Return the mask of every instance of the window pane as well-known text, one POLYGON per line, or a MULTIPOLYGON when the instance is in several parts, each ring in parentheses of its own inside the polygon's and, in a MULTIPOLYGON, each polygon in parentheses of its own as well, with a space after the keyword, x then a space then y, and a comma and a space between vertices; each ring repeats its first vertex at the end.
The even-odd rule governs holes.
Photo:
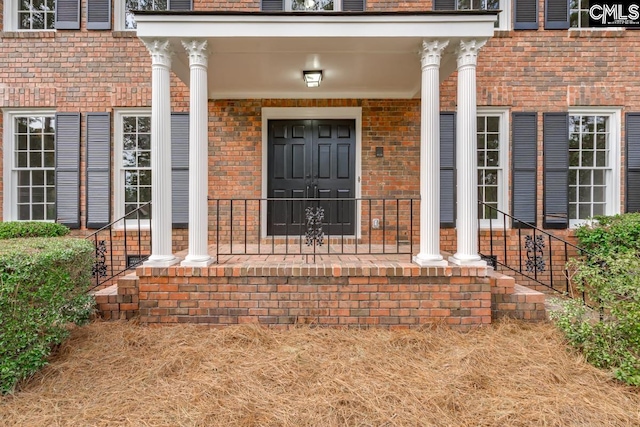
POLYGON ((487 117, 487 131, 495 133, 499 132, 499 117, 492 116, 494 117, 487 117))
POLYGON ((149 151, 146 151, 142 152, 138 152, 138 167, 150 167, 150 153, 149 151))
POLYGON ((49 202, 55 202, 56 199, 55 194, 55 188, 51 187, 47 187, 46 192, 46 201, 49 202))
POLYGON ((32 220, 44 220, 45 218, 45 205, 43 204, 35 204, 33 205, 32 206, 32 220))
POLYGON ((55 150, 55 139, 54 135, 44 135, 43 139, 44 141, 44 149, 52 151, 55 150))
POLYGON ((145 185, 150 186, 151 184, 151 171, 149 170, 142 170, 139 172, 140 178, 140 185, 145 185))
POLYGON ((29 205, 19 205, 18 208, 18 220, 30 220, 31 218, 31 206, 29 205))
POLYGON ((571 135, 570 133, 569 145, 569 149, 576 150, 580 148, 580 145, 579 134, 576 134, 572 133, 571 135))
POLYGON ((145 150, 150 150, 150 135, 141 134, 138 138, 138 149, 145 150))
POLYGON ((591 198, 591 187, 579 187, 579 199, 578 201, 582 203, 587 203, 592 201, 591 198))
POLYGON ((47 213, 47 220, 56 220, 56 210, 55 203, 50 203, 46 205, 47 213))
POLYGON ((593 201, 596 202, 604 202, 605 200, 605 191, 604 187, 594 187, 593 190, 593 201))
POLYGON ((580 171, 579 172, 579 185, 584 186, 589 186, 592 184, 591 180, 592 174, 590 170, 582 170, 580 171))
MULTIPOLYGON (((129 133, 137 131, 136 120, 137 122, 136 117, 124 117, 123 120, 123 129, 125 133, 129 133)), ((129 5, 130 1, 127 1, 127 5, 129 5)))
POLYGON ((16 156, 16 166, 19 167, 27 167, 28 165, 27 157, 28 153, 26 152, 18 152, 16 156))
POLYGON ((30 152, 29 157, 29 167, 34 168, 40 168, 43 166, 42 161, 42 153, 40 152, 30 152))
POLYGON ((581 166, 586 167, 590 167, 594 166, 594 153, 591 151, 584 151, 582 152, 581 161, 581 166))
POLYGON ((55 167, 55 153, 53 152, 45 152, 44 155, 44 166, 47 167, 55 167))
POLYGON ((45 173, 41 170, 37 170, 32 172, 32 176, 33 182, 31 183, 35 186, 40 186, 44 185, 45 173))
POLYGON ((487 151, 487 157, 486 162, 487 160, 487 166, 492 166, 494 167, 499 166, 499 152, 497 151, 487 151))
POLYGON ((31 200, 30 195, 30 189, 31 188, 28 187, 24 188, 19 188, 18 191, 18 203, 24 203, 28 204, 31 200))
POLYGON ((56 185, 55 184, 55 171, 51 170, 47 170, 45 173, 46 180, 46 184, 50 186, 56 185))
POLYGON ((37 202, 41 203, 45 201, 44 199, 45 197, 44 187, 34 187, 32 190, 32 202, 37 202))
POLYGON ((19 171, 18 174, 18 186, 29 186, 30 184, 30 180, 31 172, 27 171, 19 171))
POLYGON ((593 207, 593 214, 594 216, 599 215, 604 215, 605 213, 605 204, 594 204, 593 207))
POLYGON ((570 202, 576 202, 577 200, 577 191, 576 187, 572 186, 570 186, 568 191, 568 197, 570 202))
POLYGON ((575 203, 571 203, 570 205, 569 203, 569 214, 568 212, 569 218, 575 219, 576 217, 577 219, 576 211, 577 213, 577 206, 575 203))
POLYGON ((139 117, 138 120, 138 132, 142 133, 143 132, 150 132, 150 117, 139 117))
POLYGON ((577 167, 580 166, 580 155, 579 151, 570 151, 569 154, 569 166, 573 166, 577 167))
POLYGON ((605 151, 597 151, 596 154, 596 166, 602 167, 607 166, 607 152, 605 151))
POLYGON ((591 205, 589 204, 583 205, 585 204, 580 204, 579 207, 579 219, 587 219, 591 217, 592 216, 591 211, 591 205))
POLYGON ((594 148, 594 146, 593 135, 589 134, 583 134, 582 143, 582 149, 585 150, 590 150, 594 148))
POLYGON ((593 172, 594 184, 597 185, 604 185, 605 183, 605 171, 601 170, 596 170, 593 172))

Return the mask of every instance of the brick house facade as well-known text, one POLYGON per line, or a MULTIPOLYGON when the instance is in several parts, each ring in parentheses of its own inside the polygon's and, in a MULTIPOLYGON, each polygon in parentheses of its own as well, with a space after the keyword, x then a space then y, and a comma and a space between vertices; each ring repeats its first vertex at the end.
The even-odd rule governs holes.
MULTIPOLYGON (((449 39, 424 29, 440 20, 467 23, 454 28, 461 32, 477 18, 485 24, 472 39, 484 43, 478 51, 474 78, 477 122, 473 123, 477 160, 480 192, 467 195, 467 201, 478 197, 501 210, 563 236, 571 236, 571 228, 596 214, 615 214, 639 209, 640 137, 640 75, 637 65, 640 54, 640 32, 622 28, 590 29, 568 0, 504 0, 488 3, 489 12, 462 11, 462 3, 444 0, 412 2, 343 0, 334 2, 335 16, 397 21, 397 36, 381 35, 381 40, 393 46, 402 39, 403 19, 416 18, 422 26, 413 36, 417 41, 424 30, 427 41, 449 39), (486 36, 487 21, 498 19, 492 34, 486 36)), ((144 3, 119 0, 58 0, 56 16, 52 2, 5 0, 2 12, 0 97, 3 157, 1 191, 3 220, 58 220, 85 234, 124 215, 127 210, 151 199, 152 186, 146 171, 150 170, 152 141, 151 122, 154 88, 149 44, 162 39, 162 18, 174 23, 197 19, 228 19, 292 8, 292 1, 168 1, 166 14, 147 12, 137 15, 140 35, 131 27, 136 23, 124 7, 143 8, 144 3)), ((462 37, 453 37, 442 53, 438 101, 439 132, 426 137, 420 134, 425 124, 420 86, 420 42, 415 45, 415 69, 408 73, 417 92, 402 97, 397 75, 378 82, 367 80, 376 67, 355 71, 367 86, 344 97, 331 90, 331 71, 324 68, 325 80, 315 93, 302 86, 302 63, 286 97, 266 90, 281 79, 255 78, 263 82, 261 97, 230 90, 228 97, 215 97, 216 85, 204 99, 206 114, 204 140, 206 185, 200 190, 212 199, 268 197, 265 178, 265 111, 341 109, 358 112, 358 198, 418 198, 428 178, 421 174, 420 149, 437 137, 439 148, 439 218, 437 251, 460 251, 459 227, 462 207, 453 177, 460 184, 461 168, 453 156, 460 117, 460 75, 455 71, 456 49, 462 37), (387 96, 374 86, 387 82, 394 85, 387 96)), ((193 119, 193 94, 189 85, 189 55, 174 41, 164 119, 171 113, 171 134, 163 143, 189 144, 189 121, 193 119)), ((167 242, 170 254, 189 249, 189 196, 179 189, 188 185, 189 158, 173 154, 173 179, 173 201, 170 205, 174 226, 167 242)), ((208 39, 208 80, 216 82, 216 39, 183 26, 184 42, 208 39)), ((215 239, 211 202, 204 204, 207 228, 204 245, 215 239)), ((426 220, 423 214, 412 233, 419 239, 426 220)), ((318 19, 331 20, 331 13, 320 13, 318 19)), ((294 117, 273 114, 274 120, 294 117)), ((465 234, 475 238, 475 228, 465 234)))

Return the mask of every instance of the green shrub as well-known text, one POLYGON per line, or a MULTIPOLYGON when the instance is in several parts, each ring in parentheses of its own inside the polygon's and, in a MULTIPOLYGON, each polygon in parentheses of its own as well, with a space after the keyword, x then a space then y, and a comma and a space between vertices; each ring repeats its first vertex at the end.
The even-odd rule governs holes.
POLYGON ((585 292, 586 299, 596 306, 595 310, 588 308, 579 301, 562 301, 560 311, 550 313, 571 344, 581 349, 588 361, 598 367, 612 371, 617 379, 636 386, 640 386, 640 214, 626 214, 609 217, 598 217, 598 223, 578 229, 577 234, 581 245, 594 254, 588 258, 572 260, 569 265, 579 289, 585 292))
POLYGON ((614 254, 631 251, 640 251, 640 213, 631 213, 622 215, 608 216, 598 216, 593 224, 580 227, 576 230, 576 237, 578 238, 580 246, 594 254, 606 256, 610 254, 614 254))
POLYGON ((68 335, 68 323, 86 321, 92 309, 91 297, 87 293, 90 283, 94 251, 91 243, 83 239, 59 238, 6 239, 0 246, 0 391, 4 393, 11 392, 18 381, 29 377, 45 364, 53 346, 62 342, 68 335))
POLYGON ((45 222, 38 222, 34 221, 30 222, 15 221, 13 222, 0 222, 0 239, 7 239, 27 237, 52 237, 65 236, 70 232, 69 228, 61 224, 45 222))

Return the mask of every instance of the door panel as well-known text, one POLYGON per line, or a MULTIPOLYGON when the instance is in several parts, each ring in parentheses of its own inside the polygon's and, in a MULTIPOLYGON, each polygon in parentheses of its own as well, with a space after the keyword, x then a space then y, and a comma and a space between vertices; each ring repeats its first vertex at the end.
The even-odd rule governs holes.
MULTIPOLYGON (((355 197, 355 120, 273 120, 269 122, 268 155, 268 198, 290 198, 331 199, 355 197)), ((268 235, 295 235, 302 234, 306 231, 304 213, 307 205, 301 202, 291 201, 269 202, 268 217, 268 235)), ((321 202, 309 201, 310 206, 323 206, 325 213, 323 229, 325 235, 354 234, 355 206, 353 201, 328 200, 321 202)))

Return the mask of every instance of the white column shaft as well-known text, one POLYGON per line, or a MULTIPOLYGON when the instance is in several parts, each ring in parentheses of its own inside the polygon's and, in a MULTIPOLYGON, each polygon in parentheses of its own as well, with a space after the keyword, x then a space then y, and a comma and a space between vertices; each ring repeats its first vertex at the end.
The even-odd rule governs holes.
POLYGON ((152 91, 151 136, 152 204, 152 215, 151 219, 152 239, 151 254, 146 264, 152 266, 172 265, 177 260, 172 252, 172 191, 171 156, 171 138, 170 79, 171 55, 168 41, 155 41, 147 44, 152 58, 152 91))
POLYGON ((485 42, 473 41, 461 41, 458 53, 457 112, 457 121, 456 132, 457 136, 456 157, 457 181, 457 218, 456 222, 457 234, 457 251, 452 260, 458 264, 482 263, 478 252, 478 217, 477 174, 477 113, 476 90, 476 73, 477 53, 485 42))
POLYGON ((196 41, 182 42, 190 58, 190 88, 189 165, 189 235, 188 254, 182 264, 186 266, 207 266, 213 261, 208 252, 208 103, 207 70, 208 66, 206 49, 207 41, 196 41))
POLYGON ((440 142, 439 73, 441 54, 449 41, 424 41, 422 46, 421 59, 422 68, 421 89, 421 121, 420 144, 420 253, 414 257, 414 262, 422 266, 442 266, 447 264, 440 253, 440 142))

